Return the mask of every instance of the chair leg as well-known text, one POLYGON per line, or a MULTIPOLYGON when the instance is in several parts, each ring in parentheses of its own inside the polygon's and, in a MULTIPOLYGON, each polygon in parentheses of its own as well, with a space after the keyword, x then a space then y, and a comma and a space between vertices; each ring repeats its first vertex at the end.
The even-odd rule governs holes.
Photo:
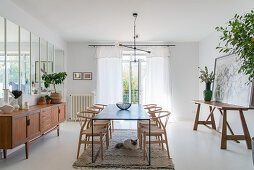
POLYGON ((142 133, 140 131, 139 138, 139 145, 142 150, 142 133))
POLYGON ((101 152, 100 157, 101 155, 101 160, 103 160, 103 136, 101 132, 100 137, 100 142, 101 152))
POLYGON ((109 144, 109 135, 108 130, 107 128, 107 133, 105 134, 106 138, 106 146, 108 150, 109 144))
POLYGON ((143 146, 143 155, 145 161, 146 153, 146 135, 144 131, 143 135, 144 139, 143 146))
POLYGON ((112 119, 111 124, 112 128, 111 128, 114 132, 114 121, 112 119))
POLYGON ((80 134, 78 146, 77 156, 77 160, 79 158, 80 146, 81 146, 82 134, 80 134))
POLYGON ((161 145, 162 149, 163 150, 164 150, 163 141, 162 143, 163 139, 162 135, 160 135, 160 139, 161 143, 162 147, 161 145))
POLYGON ((167 134, 165 133, 164 135, 167 149, 168 158, 170 159, 169 149, 168 145, 167 134))

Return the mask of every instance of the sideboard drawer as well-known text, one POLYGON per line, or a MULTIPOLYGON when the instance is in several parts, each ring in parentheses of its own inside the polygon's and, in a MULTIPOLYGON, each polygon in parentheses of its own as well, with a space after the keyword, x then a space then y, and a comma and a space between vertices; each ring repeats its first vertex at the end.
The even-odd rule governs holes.
POLYGON ((41 131, 44 132, 49 129, 51 128, 51 112, 52 114, 51 108, 49 109, 42 109, 41 112, 40 125, 41 123, 41 131))

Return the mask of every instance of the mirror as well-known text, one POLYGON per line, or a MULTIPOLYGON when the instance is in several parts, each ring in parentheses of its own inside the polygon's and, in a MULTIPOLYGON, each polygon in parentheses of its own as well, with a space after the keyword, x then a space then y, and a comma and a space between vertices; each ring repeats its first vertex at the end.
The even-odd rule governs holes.
MULTIPOLYGON (((56 48, 55 51, 55 73, 62 72, 64 71, 64 51, 62 49, 56 48)), ((63 94, 64 90, 64 86, 65 85, 61 84, 56 86, 56 90, 59 92, 62 92, 63 94)))
POLYGON ((36 72, 36 63, 39 62, 39 37, 35 35, 32 32, 31 34, 31 94, 39 94, 39 87, 40 89, 39 82, 39 74, 40 73, 36 72))
POLYGON ((0 17, 0 98, 3 98, 3 90, 5 87, 5 51, 4 47, 5 49, 4 42, 4 18, 0 17))
POLYGON ((22 92, 28 95, 32 94, 31 93, 30 84, 31 83, 30 76, 30 32, 24 29, 25 28, 20 28, 20 78, 21 88, 22 92))
POLYGON ((6 26, 6 32, 7 40, 6 45, 7 55, 6 59, 7 75, 7 89, 8 87, 10 91, 15 90, 19 90, 19 83, 20 85, 19 78, 19 36, 19 27, 15 24, 8 20, 7 19, 6 26))

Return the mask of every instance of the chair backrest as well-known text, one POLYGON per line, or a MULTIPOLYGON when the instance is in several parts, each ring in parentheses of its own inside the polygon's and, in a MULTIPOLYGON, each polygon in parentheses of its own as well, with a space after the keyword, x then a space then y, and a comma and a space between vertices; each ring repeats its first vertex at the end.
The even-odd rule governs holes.
POLYGON ((85 110, 92 112, 96 115, 97 114, 101 111, 100 109, 94 106, 90 106, 92 107, 89 107, 85 110))
POLYGON ((94 107, 100 110, 101 111, 108 105, 100 104, 93 104, 93 108, 94 107))
POLYGON ((144 109, 146 109, 148 111, 152 108, 157 106, 157 104, 145 104, 147 105, 143 105, 144 109))
POLYGON ((83 130, 89 128, 87 127, 91 127, 91 121, 94 116, 95 115, 91 112, 87 111, 81 111, 83 112, 79 112, 78 111, 77 116, 80 120, 81 130, 82 132, 83 130))
POLYGON ((86 117, 93 117, 94 115, 95 114, 91 111, 87 110, 79 112, 75 115, 77 115, 77 120, 78 120, 81 127, 82 127, 83 124, 86 123, 88 118, 86 117))
POLYGON ((155 107, 150 108, 148 112, 151 118, 152 117, 156 117, 156 113, 160 113, 160 112, 162 109, 162 107, 155 106, 155 107))
POLYGON ((158 113, 158 116, 151 118, 154 120, 158 122, 160 128, 161 128, 165 131, 166 131, 166 127, 169 119, 169 117, 171 113, 168 111, 159 111, 155 113, 158 113))

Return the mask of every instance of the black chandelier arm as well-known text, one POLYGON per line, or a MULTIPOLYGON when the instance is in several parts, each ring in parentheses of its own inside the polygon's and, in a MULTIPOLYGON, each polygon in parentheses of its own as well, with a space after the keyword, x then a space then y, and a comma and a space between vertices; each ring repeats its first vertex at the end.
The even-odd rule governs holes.
POLYGON ((135 47, 134 45, 134 47, 127 45, 120 44, 118 45, 126 48, 133 49, 135 52, 135 50, 142 51, 148 53, 152 53, 149 51, 143 50, 135 47))

